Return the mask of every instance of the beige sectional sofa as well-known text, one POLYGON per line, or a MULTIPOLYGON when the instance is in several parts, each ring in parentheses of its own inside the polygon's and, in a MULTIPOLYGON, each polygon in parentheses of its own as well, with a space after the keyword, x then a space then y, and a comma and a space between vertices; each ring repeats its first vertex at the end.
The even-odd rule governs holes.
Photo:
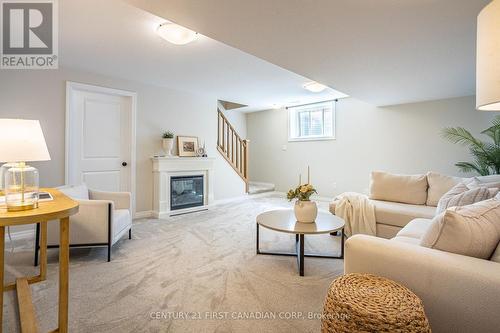
MULTIPOLYGON (((451 177, 429 172, 425 177, 428 186, 425 204, 413 204, 382 200, 372 200, 376 208, 377 232, 377 237, 365 235, 354 235, 345 242, 344 273, 369 273, 389 278, 406 286, 418 295, 422 301, 433 332, 499 332, 500 318, 498 312, 500 308, 500 242, 491 256, 487 259, 460 254, 423 246, 427 231, 432 229, 435 206, 443 194, 460 181, 468 182, 473 180, 451 177)), ((473 230, 471 224, 467 232, 452 232, 447 234, 448 243, 466 248, 476 247, 483 248, 487 242, 468 239, 473 230)), ((475 177, 479 183, 500 182, 500 176, 475 177)), ((385 199, 408 200, 405 193, 396 196, 390 195, 385 199)), ((379 197, 379 188, 371 189, 370 196, 379 197)), ((491 220, 498 226, 498 203, 496 214, 491 220)), ((478 225, 480 230, 487 230, 482 222, 478 225)), ((437 216, 436 220, 448 214, 444 213, 437 216)), ((405 189, 393 188, 396 193, 405 189)), ((424 181, 420 174, 418 182, 424 181)), ((334 213, 335 203, 330 208, 334 213)), ((413 186, 416 178, 408 186, 413 186)), ((418 201, 422 202, 421 192, 418 201)), ((380 175, 376 174, 371 176, 376 178, 380 175)), ((444 235, 441 229, 438 234, 444 235)))
POLYGON ((365 235, 354 235, 345 242, 344 273, 369 273, 389 278, 404 285, 417 294, 423 302, 433 333, 462 332, 498 332, 500 327, 500 316, 498 312, 500 308, 500 243, 490 260, 481 259, 420 246, 421 239, 431 224, 430 219, 415 219, 408 224, 391 240, 365 235))
MULTIPOLYGON (((472 179, 470 178, 461 178, 444 175, 434 172, 430 172, 420 175, 398 175, 375 171, 371 173, 370 192, 369 197, 375 207, 376 227, 377 236, 389 239, 395 237, 397 233, 411 221, 417 218, 430 219, 434 217, 436 211, 436 207, 441 196, 461 181, 472 179)), ((500 174, 495 176, 475 177, 480 181, 487 182, 500 181, 500 174)), ((335 201, 330 204, 330 213, 335 214, 336 202, 335 201)))

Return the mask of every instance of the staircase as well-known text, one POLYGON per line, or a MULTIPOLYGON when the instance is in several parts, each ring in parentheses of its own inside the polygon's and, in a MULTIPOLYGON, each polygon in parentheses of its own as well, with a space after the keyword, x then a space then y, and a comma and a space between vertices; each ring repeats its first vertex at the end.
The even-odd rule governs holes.
POLYGON ((248 165, 249 151, 248 152, 249 140, 243 139, 239 136, 233 127, 221 111, 222 110, 218 109, 218 126, 217 149, 226 160, 246 184, 246 193, 250 192, 249 191, 248 165))

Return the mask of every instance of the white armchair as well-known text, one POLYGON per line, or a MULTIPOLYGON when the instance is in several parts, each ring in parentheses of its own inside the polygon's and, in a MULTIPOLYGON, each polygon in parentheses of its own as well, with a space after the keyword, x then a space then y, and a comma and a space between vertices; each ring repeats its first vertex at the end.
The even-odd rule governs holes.
MULTIPOLYGON (((108 263, 111 259, 111 249, 114 244, 128 232, 129 239, 131 238, 132 214, 131 194, 127 192, 106 192, 90 190, 84 184, 77 186, 66 186, 59 188, 60 191, 79 202, 80 208, 78 213, 70 217, 70 247, 93 247, 106 246, 108 250, 108 263)), ((59 248, 59 225, 52 220, 47 227, 47 240, 48 248, 59 248)), ((40 226, 37 224, 35 248, 35 266, 38 265, 38 256, 40 233, 40 226)))

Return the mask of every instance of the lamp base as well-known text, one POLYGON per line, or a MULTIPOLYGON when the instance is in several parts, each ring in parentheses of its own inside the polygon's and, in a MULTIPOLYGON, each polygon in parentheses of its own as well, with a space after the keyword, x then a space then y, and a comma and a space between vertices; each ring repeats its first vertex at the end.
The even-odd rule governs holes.
POLYGON ((27 165, 23 162, 19 162, 6 170, 5 177, 4 189, 5 194, 7 211, 11 212, 31 210, 38 207, 38 170, 35 168, 27 165))
POLYGON ((7 206, 7 210, 8 212, 12 212, 25 211, 34 209, 38 207, 38 203, 23 203, 25 204, 20 203, 18 204, 9 204, 11 205, 7 206))

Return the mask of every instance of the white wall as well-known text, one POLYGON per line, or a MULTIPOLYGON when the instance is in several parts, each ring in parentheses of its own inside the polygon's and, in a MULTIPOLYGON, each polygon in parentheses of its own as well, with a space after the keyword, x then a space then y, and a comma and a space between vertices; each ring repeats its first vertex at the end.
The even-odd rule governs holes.
POLYGON ((226 118, 231 124, 236 131, 239 136, 243 139, 247 139, 247 119, 246 114, 237 110, 225 110, 225 109, 221 103, 218 103, 218 106, 226 118))
POLYGON ((298 174, 302 171, 303 179, 307 169, 307 165, 311 165, 312 181, 321 196, 331 196, 346 191, 367 191, 370 170, 382 170, 398 173, 424 173, 430 170, 455 175, 459 175, 455 162, 469 159, 468 151, 464 148, 450 143, 440 137, 440 130, 447 126, 464 126, 476 134, 487 127, 490 119, 494 117, 496 113, 475 111, 475 97, 463 97, 458 98, 378 108, 351 98, 339 100, 337 107, 336 141, 287 142, 287 111, 283 109, 279 110, 271 110, 247 114, 248 137, 251 141, 250 150, 250 180, 274 183, 279 191, 285 191, 298 182, 298 174), (287 151, 282 150, 283 145, 287 145, 287 151))
POLYGON ((215 196, 217 200, 244 195, 244 184, 239 177, 223 159, 216 150, 217 126, 217 97, 190 94, 165 88, 128 81, 68 69, 50 70, 0 71, 0 118, 11 118, 40 119, 52 159, 50 162, 33 163, 40 171, 40 186, 56 186, 64 184, 65 124, 65 85, 67 80, 138 92, 137 129, 137 205, 137 211, 150 211, 152 207, 152 170, 150 157, 161 151, 161 135, 164 130, 172 130, 175 134, 198 136, 201 142, 205 141, 209 156, 217 157, 215 165, 215 196))

